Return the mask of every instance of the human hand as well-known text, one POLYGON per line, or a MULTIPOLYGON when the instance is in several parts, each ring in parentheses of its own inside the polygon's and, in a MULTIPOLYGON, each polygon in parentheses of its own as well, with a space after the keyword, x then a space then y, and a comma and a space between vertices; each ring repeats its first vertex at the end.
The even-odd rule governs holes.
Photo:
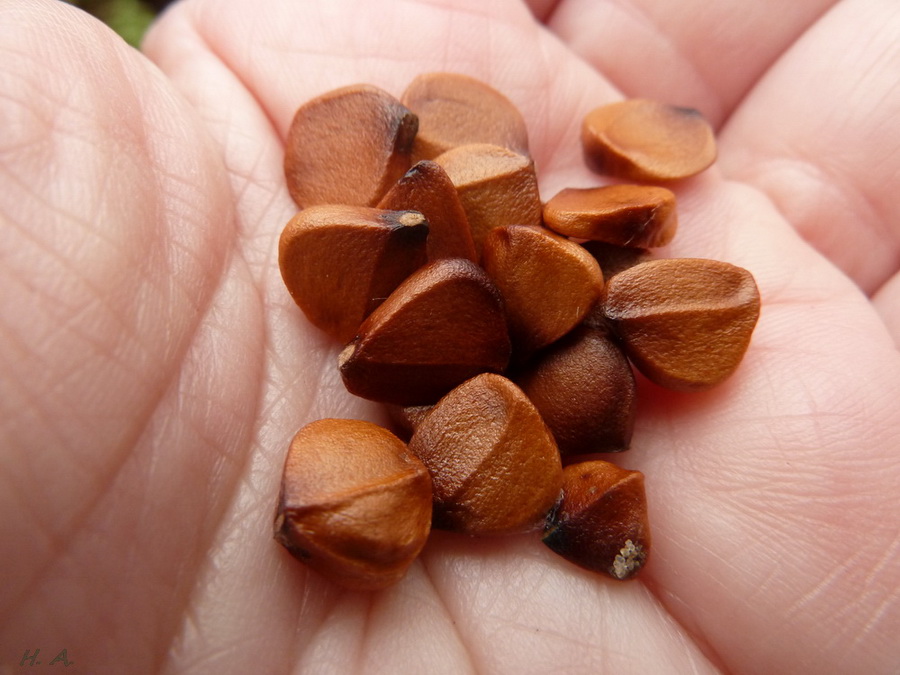
POLYGON ((193 0, 174 6, 150 35, 145 50, 164 75, 79 11, 51 0, 6 0, 0 7, 0 172, 0 473, 4 480, 0 542, 7 580, 0 594, 4 667, 37 648, 45 665, 61 650, 88 672, 670 672, 892 672, 900 662, 900 555, 898 392, 900 385, 900 218, 892 187, 900 176, 900 89, 896 88, 900 18, 891 3, 842 2, 826 15, 827 3, 607 3, 561 0, 543 26, 520 2, 460 0, 404 2, 193 0), (699 108, 720 128, 720 162, 704 174, 678 185, 680 231, 663 255, 716 258, 747 267, 760 285, 763 311, 746 358, 732 379, 710 393, 674 394, 643 383, 633 449, 614 460, 646 474, 654 546, 640 580, 620 584, 583 571, 550 553, 532 536, 478 540, 437 532, 402 584, 374 595, 339 591, 295 562, 270 537, 282 460, 292 434, 307 421, 328 416, 380 419, 377 407, 344 392, 334 365, 339 347, 308 325, 283 287, 276 261, 278 235, 296 208, 287 195, 281 166, 284 136, 295 108, 311 97, 341 85, 368 81, 398 95, 416 73, 455 70, 483 79, 513 100, 526 116, 543 195, 601 181, 584 168, 578 145, 579 122, 588 109, 623 96, 648 96, 699 108))

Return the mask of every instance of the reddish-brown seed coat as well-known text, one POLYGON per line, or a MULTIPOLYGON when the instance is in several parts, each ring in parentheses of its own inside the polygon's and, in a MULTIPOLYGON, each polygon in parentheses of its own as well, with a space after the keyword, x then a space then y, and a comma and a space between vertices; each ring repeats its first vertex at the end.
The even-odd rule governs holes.
POLYGON ((581 189, 571 188, 564 189, 546 203, 543 210, 544 225, 558 233, 575 238, 605 242, 621 246, 647 248, 664 246, 674 237, 677 227, 677 217, 674 193, 663 187, 638 185, 613 185, 602 187, 581 189))
POLYGON ((441 258, 465 258, 477 263, 477 256, 468 220, 454 185, 441 166, 429 159, 417 163, 397 182, 378 204, 379 208, 393 210, 412 210, 422 213, 430 224, 427 245, 428 260, 434 260, 441 258))
POLYGON ((485 237, 491 229, 508 225, 541 225, 542 207, 533 163, 530 158, 502 147, 485 144, 474 144, 457 147, 446 152, 435 159, 445 170, 455 186, 466 213, 477 252, 480 257, 485 237))
POLYGON ((528 142, 526 125, 519 110, 502 94, 479 80, 461 74, 440 72, 422 74, 415 78, 404 93, 400 100, 419 117, 419 129, 414 148, 414 158, 419 159, 432 159, 451 148, 472 143, 488 143, 505 147, 524 155, 528 155, 528 142))
POLYGON ((307 425, 295 435, 286 458, 274 526, 276 539, 296 557, 333 582, 354 590, 376 590, 392 585, 401 579, 424 545, 430 530, 432 494, 430 476, 426 468, 403 442, 386 430, 369 422, 345 419, 322 419, 307 425))
POLYGON ((664 387, 686 391, 707 389, 721 382, 735 371, 748 347, 760 310, 760 296, 753 277, 747 270, 724 262, 703 259, 677 258, 648 261, 630 268, 613 277, 607 285, 602 306, 604 314, 621 340, 630 359, 647 378, 664 387))
POLYGON ((631 180, 655 181, 680 179, 694 175, 707 168, 715 161, 717 152, 713 129, 698 111, 645 99, 631 99, 595 108, 585 117, 582 127, 582 145, 588 166, 597 172, 631 180))
POLYGON ((279 240, 279 265, 284 283, 293 298, 312 324, 344 343, 354 336, 363 320, 407 277, 426 262, 426 240, 429 226, 418 212, 383 211, 367 207, 320 205, 301 210, 285 227, 279 240))
POLYGON ((484 241, 483 267, 496 284, 503 297, 513 346, 519 356, 524 356, 559 339, 582 321, 598 301, 603 290, 603 276, 596 260, 580 245, 542 228, 532 226, 512 225, 492 229, 484 241))
POLYGON ((361 326, 357 337, 341 353, 339 365, 344 384, 350 392, 365 398, 402 405, 432 404, 452 388, 469 378, 486 371, 502 372, 508 362, 511 348, 500 293, 483 270, 470 261, 462 259, 441 259, 428 264, 409 277, 361 326))
POLYGON ((623 451, 629 448, 634 426, 637 402, 635 379, 628 361, 620 348, 608 337, 608 330, 581 326, 539 354, 533 362, 526 365, 515 380, 536 407, 552 432, 563 455, 571 455, 623 451))
POLYGON ((412 148, 418 125, 417 117, 391 95, 372 85, 355 85, 331 91, 308 102, 298 109, 289 130, 286 142, 284 166, 288 189, 295 202, 302 208, 318 204, 341 204, 374 206, 388 190, 410 167, 412 148))
POLYGON ((611 463, 599 460, 569 465, 564 469, 562 497, 551 515, 542 540, 547 546, 568 560, 586 569, 603 573, 621 581, 634 577, 646 562, 650 549, 650 530, 648 525, 643 473, 621 468, 611 463))
POLYGON ((517 386, 501 375, 482 374, 458 386, 439 401, 417 427, 409 446, 430 470, 434 486, 434 526, 470 534, 504 534, 532 530, 539 527, 559 495, 561 484, 561 464, 554 440, 535 408, 517 386))

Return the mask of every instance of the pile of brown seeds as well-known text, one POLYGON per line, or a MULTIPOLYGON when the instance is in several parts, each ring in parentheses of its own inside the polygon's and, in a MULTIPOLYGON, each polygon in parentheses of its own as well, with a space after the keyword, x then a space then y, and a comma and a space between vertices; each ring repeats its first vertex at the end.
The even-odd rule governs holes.
POLYGON ((634 99, 597 108, 584 119, 582 141, 587 164, 598 172, 637 183, 565 190, 542 204, 523 117, 507 98, 482 82, 458 74, 432 73, 415 78, 400 100, 371 85, 346 86, 309 101, 297 111, 288 136, 284 166, 289 190, 300 209, 280 238, 279 265, 288 291, 311 323, 345 345, 337 363, 350 393, 389 405, 394 431, 360 420, 324 419, 303 427, 290 444, 276 512, 275 536, 291 553, 329 579, 353 589, 379 589, 399 581, 423 547, 432 526, 477 536, 543 530, 543 543, 575 564, 621 579, 632 578, 647 560, 650 544, 643 474, 584 456, 629 448, 637 403, 633 366, 655 384, 680 391, 707 390, 733 373, 745 353, 759 313, 759 294, 752 276, 743 268, 707 259, 654 259, 647 249, 667 244, 678 229, 674 192, 648 183, 684 179, 709 167, 717 154, 712 131, 697 111, 634 99))

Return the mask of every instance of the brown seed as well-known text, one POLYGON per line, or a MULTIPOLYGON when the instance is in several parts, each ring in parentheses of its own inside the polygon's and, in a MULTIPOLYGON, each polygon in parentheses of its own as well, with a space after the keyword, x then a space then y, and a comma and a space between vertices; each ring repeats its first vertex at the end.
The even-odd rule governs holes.
POLYGON ((515 224, 540 226, 542 209, 533 162, 528 157, 499 146, 484 144, 459 146, 437 157, 435 161, 444 168, 456 188, 468 218, 477 253, 480 257, 485 236, 492 228, 515 224))
POLYGON ((289 191, 293 199, 301 208, 319 204, 342 204, 374 206, 387 191, 410 167, 412 147, 418 125, 415 115, 387 92, 371 85, 355 85, 331 91, 308 102, 297 110, 287 136, 284 167, 289 191))
POLYGON ((561 481, 560 459, 552 436, 536 410, 519 388, 506 378, 496 374, 482 374, 458 386, 439 401, 416 429, 409 446, 430 470, 434 486, 434 527, 472 534, 502 534, 526 531, 538 528, 559 496, 561 481))
POLYGON ((717 152, 713 131, 709 124, 697 110, 669 105, 647 99, 631 99, 596 108, 585 117, 582 127, 582 143, 586 160, 590 168, 598 172, 627 179, 652 181, 681 179, 697 174, 715 162, 717 152))
POLYGON ((543 214, 545 225, 558 233, 575 238, 599 241, 622 246, 647 248, 663 246, 671 241, 677 229, 677 218, 674 193, 662 187, 637 185, 612 185, 604 187, 581 189, 570 188, 562 190, 544 206, 543 214))
POLYGON ((441 258, 465 258, 477 262, 474 244, 467 217, 453 183, 441 166, 432 161, 426 160, 417 163, 397 182, 379 203, 379 208, 394 210, 413 210, 423 214, 430 224, 427 244, 428 260, 435 260, 441 258))
POLYGON ((470 261, 462 259, 441 259, 428 264, 409 277, 361 326, 357 337, 344 349, 339 358, 340 371, 346 388, 355 395, 374 400, 402 405, 432 404, 452 388, 473 376, 486 371, 500 372, 506 367, 510 354, 510 345, 500 293, 483 270, 470 261))
POLYGON ((567 466, 564 470, 562 497, 548 520, 543 540, 548 547, 568 560, 588 570, 602 572, 619 581, 634 577, 646 562, 651 547, 643 473, 627 470, 605 461, 590 461, 567 466))
POLYGON ((595 259, 582 246, 542 228, 530 226, 513 225, 492 229, 484 241, 483 267, 496 284, 503 297, 513 345, 520 356, 527 355, 560 338, 581 322, 598 301, 603 289, 603 276, 595 259))
POLYGON ((505 147, 524 155, 528 155, 528 143, 526 125, 520 112, 504 95, 477 79, 454 73, 426 73, 415 78, 401 98, 402 102, 419 117, 419 132, 415 142, 414 154, 417 159, 432 159, 451 148, 472 143, 488 143, 505 147))
POLYGON ((535 406, 554 435, 561 454, 568 455, 623 451, 629 449, 635 420, 637 396, 634 375, 622 350, 610 339, 607 330, 581 326, 543 352, 518 375, 515 380, 535 406))
POLYGON ((321 419, 302 428, 293 439, 286 459, 274 526, 275 538, 297 558, 333 582, 354 590, 376 590, 392 585, 401 579, 424 545, 430 530, 432 495, 430 476, 426 468, 407 448, 405 444, 388 431, 369 422, 345 419, 321 419))
POLYGON ((426 261, 426 241, 428 226, 422 214, 411 211, 386 211, 354 206, 320 205, 301 210, 283 230, 279 244, 279 264, 284 282, 291 295, 311 323, 344 343, 352 338, 362 322, 401 282, 426 261))
POLYGON ((760 311, 760 296, 753 277, 747 270, 727 263, 711 260, 683 258, 648 261, 624 271, 609 280, 602 308, 617 335, 622 339, 627 355, 644 375, 661 386, 677 390, 704 390, 720 382, 732 374, 739 364, 747 348, 760 311))

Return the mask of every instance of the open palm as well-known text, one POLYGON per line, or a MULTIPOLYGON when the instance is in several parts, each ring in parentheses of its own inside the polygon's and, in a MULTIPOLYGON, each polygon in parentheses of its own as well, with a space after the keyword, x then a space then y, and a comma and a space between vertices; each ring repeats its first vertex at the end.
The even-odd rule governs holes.
POLYGON ((83 672, 460 673, 895 672, 900 665, 900 403, 900 199, 900 11, 892 0, 710 2, 654 0, 532 2, 467 0, 188 1, 173 7, 149 36, 144 50, 158 68, 78 10, 52 0, 0 1, 0 557, 0 666, 9 673, 38 648, 44 666, 61 650, 83 672), (286 444, 301 424, 325 416, 381 419, 378 407, 345 393, 334 366, 338 346, 308 325, 280 283, 276 238, 294 210, 281 171, 284 134, 298 104, 336 86, 368 81, 398 95, 416 74, 437 69, 463 72, 487 81, 511 98, 526 116, 543 195, 599 183, 584 167, 577 142, 580 118, 591 108, 627 95, 651 97, 701 109, 720 129, 720 159, 715 168, 678 186, 681 228, 665 255, 717 258, 747 267, 759 282, 764 308, 748 354, 736 375, 716 391, 676 395, 643 383, 633 449, 615 460, 646 473, 655 550, 639 582, 618 583, 584 572, 550 553, 532 536, 480 540, 436 532, 402 584, 374 595, 340 591, 295 562, 271 538, 271 520, 286 444))

